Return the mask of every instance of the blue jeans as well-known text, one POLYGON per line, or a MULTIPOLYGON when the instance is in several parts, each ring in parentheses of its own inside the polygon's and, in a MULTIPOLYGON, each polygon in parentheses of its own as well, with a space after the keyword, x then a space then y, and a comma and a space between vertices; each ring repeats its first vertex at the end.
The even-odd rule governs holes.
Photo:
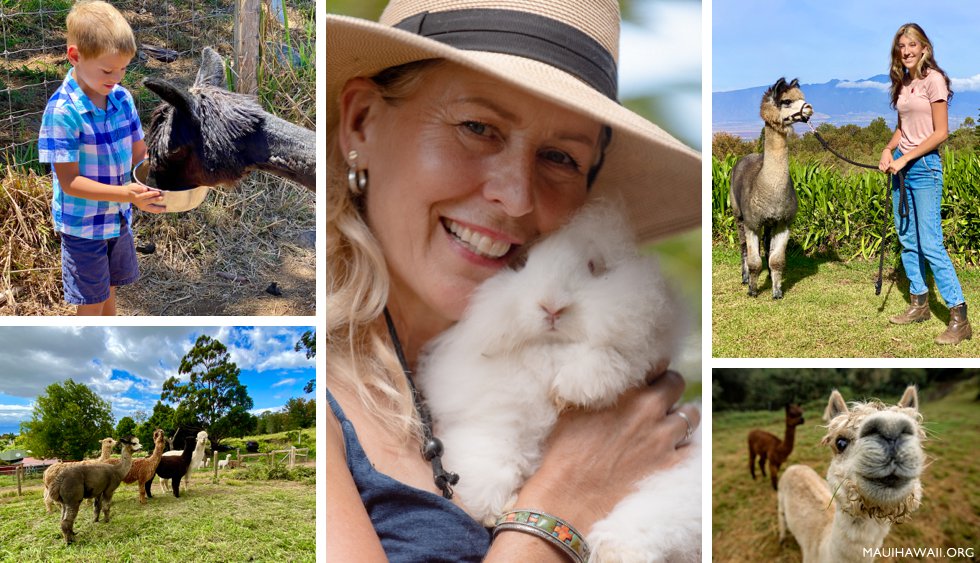
MULTIPOLYGON (((938 291, 948 307, 954 307, 964 302, 962 291, 952 263, 944 246, 941 222, 941 201, 943 185, 943 175, 941 157, 934 151, 911 161, 905 168, 905 186, 910 213, 907 218, 900 218, 899 208, 898 175, 893 176, 892 196, 894 219, 899 240, 902 246, 901 259, 910 284, 910 294, 920 295, 928 292, 924 277, 926 262, 932 271, 938 291)), ((896 160, 902 155, 897 149, 893 155, 896 160)))

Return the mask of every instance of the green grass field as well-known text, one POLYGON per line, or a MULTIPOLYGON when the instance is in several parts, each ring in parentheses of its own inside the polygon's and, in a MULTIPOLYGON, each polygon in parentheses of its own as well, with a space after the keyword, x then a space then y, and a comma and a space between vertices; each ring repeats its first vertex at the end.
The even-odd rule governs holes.
POLYGON ((158 493, 158 480, 154 481, 153 498, 145 505, 139 505, 136 484, 122 484, 114 495, 110 523, 93 523, 93 508, 84 502, 75 523, 76 543, 66 547, 60 534, 60 511, 49 514, 45 511, 39 480, 30 480, 24 496, 0 496, 0 561, 271 561, 315 561, 315 485, 284 481, 247 481, 224 477, 215 485, 203 474, 195 476, 190 491, 182 489, 180 498, 158 493))
MULTIPOLYGON (((738 248, 715 244, 712 250, 712 356, 720 357, 980 357, 980 337, 949 347, 935 345, 932 340, 943 331, 948 320, 948 311, 934 287, 930 291, 930 305, 933 315, 931 321, 905 326, 889 325, 888 317, 903 312, 908 304, 908 286, 903 274, 889 276, 889 262, 895 255, 886 256, 885 277, 881 295, 875 296, 873 283, 877 272, 878 261, 853 260, 848 262, 790 254, 784 275, 783 300, 772 300, 772 288, 767 269, 759 277, 759 297, 751 298, 741 283, 741 260, 738 248)), ((973 305, 980 293, 980 270, 972 267, 960 267, 956 270, 969 306, 973 305)))
MULTIPOLYGON (((929 440, 925 444, 928 464, 922 476, 923 500, 920 508, 909 522, 895 525, 882 547, 972 548, 975 555, 980 547, 980 474, 976 469, 976 445, 980 437, 980 404, 976 401, 979 379, 960 384, 954 392, 937 401, 928 401, 923 393, 921 406, 929 440)), ((778 538, 776 493, 772 489, 768 478, 752 480, 748 472, 747 433, 756 427, 783 436, 785 415, 781 411, 727 412, 713 414, 712 485, 713 522, 713 562, 760 561, 783 563, 797 563, 802 560, 799 547, 792 538, 780 547, 778 538)), ((795 447, 783 469, 797 463, 809 465, 821 475, 825 474, 830 462, 830 447, 818 445, 825 432, 821 418, 826 402, 804 405, 806 423, 797 428, 795 447)), ((887 402, 894 402, 899 397, 881 397, 887 402)))

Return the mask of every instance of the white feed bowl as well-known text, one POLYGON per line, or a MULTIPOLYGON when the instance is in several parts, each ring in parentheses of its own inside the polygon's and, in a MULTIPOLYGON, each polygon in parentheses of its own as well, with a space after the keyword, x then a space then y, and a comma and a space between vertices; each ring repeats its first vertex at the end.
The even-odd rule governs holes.
POLYGON ((138 184, 160 192, 163 198, 160 204, 166 207, 166 212, 182 212, 194 209, 202 203, 211 186, 200 186, 184 190, 166 190, 147 183, 147 178, 149 171, 149 163, 145 158, 134 167, 132 173, 133 181, 138 184))

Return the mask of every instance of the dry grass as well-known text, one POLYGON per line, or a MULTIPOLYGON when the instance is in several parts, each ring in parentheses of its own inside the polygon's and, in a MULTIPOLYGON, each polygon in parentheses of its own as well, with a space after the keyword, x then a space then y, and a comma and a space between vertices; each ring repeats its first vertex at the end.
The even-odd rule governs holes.
POLYGON ((60 246, 58 236, 53 229, 50 216, 50 182, 46 185, 45 180, 32 171, 21 173, 7 167, 0 181, 0 253, 0 314, 25 314, 30 315, 67 313, 68 309, 61 301, 61 273, 60 246))
MULTIPOLYGON (((308 190, 271 176, 255 173, 234 188, 212 191, 200 208, 186 213, 153 215, 134 210, 134 232, 137 246, 156 245, 154 254, 140 254, 141 281, 119 289, 119 314, 144 315, 315 315, 315 252, 309 241, 315 226, 315 196, 308 190), (277 298, 264 291, 274 281, 284 294, 277 298)), ((32 315, 73 314, 74 308, 63 303, 61 293, 60 246, 50 218, 50 179, 10 170, 0 184, 0 216, 8 218, 0 223, 1 261, 0 293, 8 297, 0 307, 3 315, 32 315)))

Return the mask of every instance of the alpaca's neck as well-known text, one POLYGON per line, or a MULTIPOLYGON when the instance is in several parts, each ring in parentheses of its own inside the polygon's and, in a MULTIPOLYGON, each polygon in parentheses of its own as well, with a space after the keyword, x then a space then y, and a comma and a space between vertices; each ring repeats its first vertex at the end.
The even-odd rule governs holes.
POLYGON ((162 457, 165 445, 163 440, 159 440, 161 441, 155 442, 155 446, 151 456, 148 459, 152 461, 159 461, 162 457))
POLYGON ((263 126, 263 132, 268 142, 269 155, 267 161, 256 163, 255 167, 270 173, 296 182, 311 190, 315 190, 315 173, 316 165, 315 136, 314 132, 269 114, 266 114, 263 126))
POLYGON ((782 453, 786 458, 793 450, 795 438, 795 425, 787 424, 785 430, 783 441, 778 445, 777 450, 782 453))
POLYGON ((865 549, 872 550, 880 548, 890 529, 890 522, 868 517, 855 517, 843 512, 839 505, 835 511, 834 520, 829 535, 823 538, 821 545, 821 553, 820 562, 839 562, 844 563, 852 561, 868 562, 873 560, 872 556, 865 557, 865 549))
POLYGON ((123 447, 120 463, 114 468, 120 479, 123 479, 128 473, 132 465, 132 449, 128 447, 123 447))
POLYGON ((778 129, 768 123, 765 127, 764 142, 763 165, 760 175, 769 178, 788 176, 789 163, 787 138, 788 134, 788 128, 778 129))
POLYGON ((100 462, 107 462, 111 457, 112 446, 108 446, 104 445, 101 452, 101 455, 99 459, 100 462))

